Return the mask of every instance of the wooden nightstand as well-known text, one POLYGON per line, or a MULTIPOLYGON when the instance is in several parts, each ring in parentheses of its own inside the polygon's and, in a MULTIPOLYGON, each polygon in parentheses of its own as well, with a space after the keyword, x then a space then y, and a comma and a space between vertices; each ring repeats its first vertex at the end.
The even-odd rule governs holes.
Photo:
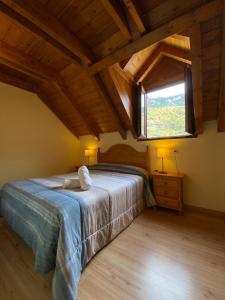
POLYGON ((171 173, 163 174, 157 173, 153 173, 153 181, 154 195, 158 206, 173 209, 182 212, 183 208, 183 180, 184 176, 183 174, 171 173))

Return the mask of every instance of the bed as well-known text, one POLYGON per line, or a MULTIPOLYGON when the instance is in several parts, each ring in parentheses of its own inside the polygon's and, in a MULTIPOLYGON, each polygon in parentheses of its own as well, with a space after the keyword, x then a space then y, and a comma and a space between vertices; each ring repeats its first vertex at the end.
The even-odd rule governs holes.
POLYGON ((127 145, 115 145, 103 153, 98 151, 98 164, 89 167, 93 183, 91 189, 87 191, 76 189, 63 189, 63 183, 65 179, 77 177, 76 173, 63 174, 47 178, 36 178, 8 183, 3 187, 0 202, 0 215, 4 217, 11 226, 25 241, 32 249, 35 256, 35 268, 36 272, 46 273, 54 269, 52 289, 54 300, 72 300, 76 299, 78 285, 81 273, 93 256, 113 239, 132 222, 135 217, 142 211, 144 206, 153 206, 154 202, 149 185, 149 181, 146 172, 149 168, 149 160, 148 149, 144 152, 139 152, 127 145))

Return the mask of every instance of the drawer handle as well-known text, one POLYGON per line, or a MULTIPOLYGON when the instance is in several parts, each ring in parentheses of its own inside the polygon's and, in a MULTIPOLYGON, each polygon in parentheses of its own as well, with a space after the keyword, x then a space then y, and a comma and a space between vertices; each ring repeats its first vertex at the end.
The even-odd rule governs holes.
POLYGON ((164 185, 167 185, 169 183, 165 182, 164 181, 164 185))

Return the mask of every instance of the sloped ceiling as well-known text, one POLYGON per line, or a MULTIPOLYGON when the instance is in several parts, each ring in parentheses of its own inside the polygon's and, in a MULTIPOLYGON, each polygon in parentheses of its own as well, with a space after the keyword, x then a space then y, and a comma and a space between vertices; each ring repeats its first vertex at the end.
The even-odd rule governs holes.
POLYGON ((119 131, 122 137, 126 139, 126 131, 131 130, 135 136, 132 124, 133 90, 135 84, 146 77, 157 64, 162 57, 167 56, 171 59, 188 63, 192 62, 195 102, 195 113, 199 131, 202 132, 202 121, 218 118, 218 130, 225 130, 225 118, 224 67, 225 61, 223 8, 223 2, 202 0, 184 1, 156 0, 152 1, 144 0, 137 1, 131 0, 112 1, 108 0, 63 0, 59 1, 47 0, 36 1, 32 0, 0 0, 0 80, 37 93, 41 99, 64 123, 77 137, 87 134, 92 134, 98 138, 101 133, 115 131, 119 131))

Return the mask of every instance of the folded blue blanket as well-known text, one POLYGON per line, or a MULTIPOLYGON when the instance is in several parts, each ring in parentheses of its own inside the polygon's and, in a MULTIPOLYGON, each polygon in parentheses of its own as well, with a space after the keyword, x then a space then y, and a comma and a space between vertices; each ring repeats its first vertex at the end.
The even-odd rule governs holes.
POLYGON ((35 255, 35 270, 42 273, 46 273, 55 268, 53 279, 53 296, 55 300, 75 300, 77 287, 80 277, 80 273, 83 267, 81 264, 82 260, 82 241, 84 237, 81 226, 81 218, 85 219, 86 209, 81 197, 75 196, 71 197, 65 190, 52 190, 26 179, 25 181, 19 181, 8 184, 3 187, 0 205, 0 215, 4 216, 7 221, 12 227, 32 248, 35 255))

